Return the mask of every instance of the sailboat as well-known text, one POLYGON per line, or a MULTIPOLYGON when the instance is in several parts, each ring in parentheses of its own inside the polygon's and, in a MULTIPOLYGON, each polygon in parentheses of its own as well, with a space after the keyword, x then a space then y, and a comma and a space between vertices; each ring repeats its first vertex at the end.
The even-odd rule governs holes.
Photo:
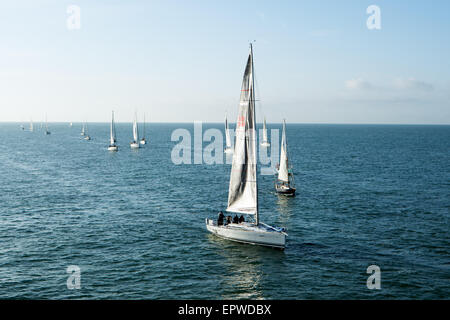
POLYGON ((133 150, 134 149, 140 148, 138 131, 137 118, 137 114, 135 114, 135 117, 133 123, 133 140, 130 144, 130 146, 133 150))
POLYGON ((112 118, 110 128, 110 145, 109 143, 108 150, 111 151, 118 151, 118 147, 116 143, 115 125, 114 122, 114 111, 112 111, 112 118))
POLYGON ((30 124, 29 131, 32 132, 34 131, 33 126, 33 122, 31 118, 30 120, 30 124))
POLYGON ((269 147, 270 145, 270 143, 268 141, 267 129, 266 124, 266 119, 264 116, 263 131, 263 141, 261 142, 261 146, 264 147, 269 147))
POLYGON ((45 121, 45 135, 50 135, 51 133, 48 129, 47 115, 46 114, 45 121))
POLYGON ((86 122, 84 127, 84 124, 83 127, 83 131, 85 138, 84 136, 84 140, 91 140, 91 139, 88 133, 88 127, 86 122))
POLYGON ((226 210, 231 213, 241 214, 241 218, 237 219, 237 214, 231 222, 229 218, 223 222, 224 215, 219 211, 219 219, 215 220, 207 218, 205 222, 207 230, 220 237, 230 240, 245 243, 284 249, 287 235, 284 228, 274 227, 268 225, 261 222, 259 216, 257 170, 257 154, 255 105, 253 59, 253 53, 252 46, 250 43, 250 51, 243 79, 238 116, 236 126, 236 135, 230 179, 228 198, 228 206, 226 210), (244 213, 250 221, 244 221, 244 213))
POLYGON ((230 133, 228 125, 227 116, 225 118, 225 131, 226 143, 226 147, 224 151, 224 153, 229 154, 229 153, 233 153, 233 149, 232 149, 230 133))
POLYGON ((73 124, 71 121, 69 124, 70 129, 71 127, 72 129, 73 124))
POLYGON ((296 189, 294 186, 294 178, 292 170, 289 166, 287 145, 286 130, 286 123, 283 119, 283 123, 282 140, 281 147, 280 160, 278 172, 278 178, 275 184, 276 191, 281 194, 288 196, 295 196, 296 189))
POLYGON ((83 123, 82 127, 81 136, 85 136, 86 133, 84 132, 86 131, 85 128, 85 124, 83 123))
POLYGON ((143 136, 140 141, 140 143, 141 145, 145 145, 146 144, 145 131, 145 113, 144 115, 143 130, 143 136))

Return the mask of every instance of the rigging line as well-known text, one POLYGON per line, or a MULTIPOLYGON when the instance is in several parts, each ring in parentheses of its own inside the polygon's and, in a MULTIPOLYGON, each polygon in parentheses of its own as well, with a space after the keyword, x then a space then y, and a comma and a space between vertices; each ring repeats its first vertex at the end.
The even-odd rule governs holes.
POLYGON ((262 116, 261 124, 264 120, 264 117, 265 115, 261 100, 262 99, 257 99, 256 96, 258 96, 258 98, 261 96, 259 88, 258 80, 256 76, 255 70, 253 68, 253 75, 255 83, 255 102, 258 102, 258 106, 260 110, 258 117, 261 118, 262 116))

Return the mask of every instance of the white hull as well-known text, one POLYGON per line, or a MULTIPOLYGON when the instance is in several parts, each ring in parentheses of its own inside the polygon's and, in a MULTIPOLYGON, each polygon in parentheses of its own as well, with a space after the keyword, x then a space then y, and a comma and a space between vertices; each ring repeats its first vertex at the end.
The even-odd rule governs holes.
POLYGON ((108 149, 108 151, 118 151, 118 146, 109 146, 108 149))
POLYGON ((229 148, 226 148, 224 151, 225 154, 232 154, 233 153, 233 149, 229 148))
POLYGON ((147 144, 146 143, 146 140, 140 140, 140 144, 143 145, 147 144))
POLYGON ((138 149, 140 147, 139 143, 133 142, 131 144, 130 142, 130 147, 133 149, 138 149))
POLYGON ((266 142, 262 142, 261 145, 263 147, 269 147, 270 145, 270 143, 266 142))
POLYGON ((206 226, 207 230, 220 237, 230 240, 249 244, 266 246, 283 249, 285 248, 286 240, 286 232, 276 230, 272 227, 262 224, 258 226, 248 223, 237 224, 233 223, 223 226, 218 226, 215 220, 206 219, 206 226))
POLYGON ((92 139, 88 136, 87 136, 83 139, 86 140, 90 140, 92 139))

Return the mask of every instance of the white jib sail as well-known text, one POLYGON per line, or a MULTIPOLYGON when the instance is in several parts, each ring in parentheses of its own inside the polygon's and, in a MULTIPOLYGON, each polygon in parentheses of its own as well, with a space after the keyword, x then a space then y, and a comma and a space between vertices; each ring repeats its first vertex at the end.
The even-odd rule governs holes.
POLYGON ((252 48, 250 45, 250 51, 243 79, 241 91, 239 110, 236 126, 236 133, 235 146, 230 177, 228 204, 227 211, 232 212, 256 215, 256 223, 258 223, 257 174, 256 143, 255 108, 253 78, 253 57, 252 48))
POLYGON ((286 131, 285 126, 285 122, 283 119, 283 125, 282 140, 281 147, 280 160, 278 176, 278 180, 286 182, 289 182, 288 171, 288 163, 287 148, 286 131))
POLYGON ((227 117, 226 116, 225 123, 225 128, 226 144, 226 148, 231 148, 231 139, 229 130, 228 125, 227 117))

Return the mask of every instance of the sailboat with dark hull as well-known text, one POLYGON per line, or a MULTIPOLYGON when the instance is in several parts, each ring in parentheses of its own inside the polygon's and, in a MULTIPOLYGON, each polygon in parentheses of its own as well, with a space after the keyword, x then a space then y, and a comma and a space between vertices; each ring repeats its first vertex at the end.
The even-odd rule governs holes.
POLYGON ((232 221, 223 221, 224 216, 222 212, 219 213, 219 219, 215 220, 211 219, 206 219, 206 227, 208 231, 220 237, 230 240, 245 243, 284 249, 287 235, 284 228, 274 227, 265 224, 260 221, 258 199, 257 164, 257 150, 254 83, 253 60, 253 54, 252 45, 250 45, 250 51, 243 79, 241 91, 239 110, 236 126, 236 134, 230 178, 228 198, 228 206, 226 211, 236 215, 241 213, 241 219, 232 221), (244 220, 243 215, 246 215, 248 221, 244 220))
POLYGON ((288 196, 295 196, 296 189, 294 185, 294 178, 292 169, 289 165, 286 132, 286 124, 284 119, 283 121, 282 141, 281 145, 280 160, 278 172, 278 177, 275 186, 277 193, 288 196))

